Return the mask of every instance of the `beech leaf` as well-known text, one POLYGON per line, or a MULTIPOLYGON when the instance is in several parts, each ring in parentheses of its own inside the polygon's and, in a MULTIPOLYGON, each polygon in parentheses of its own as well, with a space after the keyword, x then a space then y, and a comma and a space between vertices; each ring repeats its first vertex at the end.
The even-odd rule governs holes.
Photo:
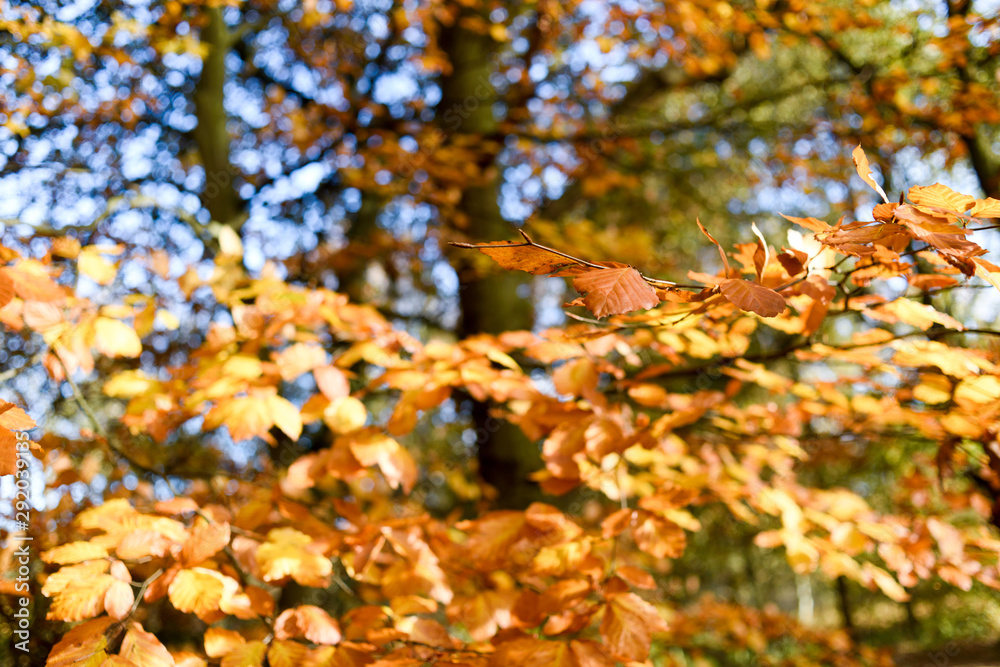
POLYGON ((660 300, 652 286, 647 283, 639 272, 631 266, 618 264, 613 268, 591 270, 576 276, 573 281, 574 288, 585 296, 584 305, 597 317, 621 314, 636 310, 652 308, 659 304, 660 300))
POLYGON ((741 279, 727 279, 721 283, 720 288, 722 295, 728 300, 742 310, 752 312, 765 317, 774 317, 784 311, 786 305, 784 297, 773 290, 757 283, 741 279))
POLYGON ((630 661, 641 661, 647 659, 651 645, 653 633, 666 631, 666 624, 652 605, 633 593, 619 593, 608 596, 604 618, 600 627, 600 632, 608 650, 617 657, 630 661))
POLYGON ((533 275, 545 275, 550 274, 567 265, 576 263, 570 260, 531 243, 515 243, 503 241, 484 244, 451 243, 457 247, 476 249, 490 257, 503 268, 509 270, 521 270, 533 275))
POLYGON ((859 144, 852 153, 853 160, 859 176, 882 197, 887 204, 889 200, 883 189, 871 176, 871 169, 867 157, 859 144))

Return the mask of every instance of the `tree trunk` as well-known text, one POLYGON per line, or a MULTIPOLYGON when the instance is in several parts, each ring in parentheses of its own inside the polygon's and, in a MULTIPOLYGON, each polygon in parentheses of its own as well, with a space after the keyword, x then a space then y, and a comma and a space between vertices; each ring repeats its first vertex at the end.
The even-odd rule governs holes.
POLYGON ((230 147, 231 139, 227 125, 228 119, 224 104, 224 88, 226 80, 226 57, 234 41, 233 35, 229 32, 219 7, 207 7, 206 12, 209 20, 201 35, 201 42, 209 49, 202 62, 202 70, 193 95, 197 124, 192 133, 198 149, 205 172, 205 183, 201 196, 202 204, 208 211, 213 221, 239 229, 246 218, 244 203, 240 198, 235 187, 235 169, 230 161, 230 147))
MULTIPOLYGON (((441 43, 454 69, 443 81, 437 117, 444 132, 493 137, 499 128, 492 111, 498 97, 490 78, 497 71, 494 61, 497 43, 488 35, 482 35, 462 27, 459 21, 443 30, 441 43)), ((507 507, 524 507, 539 496, 537 487, 527 476, 542 465, 537 445, 526 438, 516 426, 490 418, 488 404, 475 403, 472 411, 477 435, 479 467, 483 479, 498 490, 498 504, 507 507)), ((482 333, 493 334, 516 329, 529 329, 533 323, 533 306, 517 289, 527 284, 523 277, 514 272, 492 271, 487 275, 478 275, 467 255, 457 255, 462 317, 459 334, 464 337, 482 333)), ((500 148, 498 143, 493 149, 485 145, 478 162, 478 181, 464 190, 452 226, 463 229, 476 241, 493 241, 511 238, 516 230, 502 217, 498 201, 500 178, 496 161, 500 148)))

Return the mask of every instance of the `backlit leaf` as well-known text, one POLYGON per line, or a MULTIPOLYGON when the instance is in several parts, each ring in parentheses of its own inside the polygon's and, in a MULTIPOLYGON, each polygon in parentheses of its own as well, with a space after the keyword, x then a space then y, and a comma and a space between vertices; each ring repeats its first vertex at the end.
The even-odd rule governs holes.
POLYGON ((757 283, 741 279, 726 279, 720 285, 720 291, 725 298, 742 310, 752 312, 765 317, 775 317, 784 311, 786 304, 784 297, 773 290, 757 283))
POLYGON ((659 304, 659 298, 652 286, 644 280, 639 272, 627 265, 617 264, 613 268, 589 270, 574 277, 573 287, 584 296, 584 305, 597 317, 621 314, 641 309, 650 309, 659 304))
POLYGON ((857 170, 858 175, 881 196, 884 202, 888 203, 889 199, 880 185, 871 177, 871 169, 867 157, 859 144, 852 153, 853 160, 857 170))
POLYGON ((667 631, 667 627, 656 608, 634 593, 619 593, 608 596, 600 631, 606 647, 613 655, 624 660, 641 661, 648 657, 654 633, 667 631))

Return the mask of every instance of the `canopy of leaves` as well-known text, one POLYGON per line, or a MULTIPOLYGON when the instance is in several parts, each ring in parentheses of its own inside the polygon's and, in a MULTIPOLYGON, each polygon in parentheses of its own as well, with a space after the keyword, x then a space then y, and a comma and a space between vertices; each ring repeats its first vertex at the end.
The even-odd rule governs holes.
POLYGON ((882 619, 898 616, 925 628, 947 612, 985 637, 1000 584, 1000 355, 994 321, 1000 278, 994 231, 1000 212, 995 10, 963 2, 911 12, 889 2, 486 3, 482 2, 169 2, 9 3, 0 20, 4 225, 0 246, 0 375, 0 474, 13 500, 0 547, 0 591, 31 614, 30 656, 47 665, 572 665, 662 664, 887 665, 893 658, 872 639, 882 619), (27 542, 36 556, 24 570, 15 550, 27 542), (567 288, 580 295, 557 309, 567 288))

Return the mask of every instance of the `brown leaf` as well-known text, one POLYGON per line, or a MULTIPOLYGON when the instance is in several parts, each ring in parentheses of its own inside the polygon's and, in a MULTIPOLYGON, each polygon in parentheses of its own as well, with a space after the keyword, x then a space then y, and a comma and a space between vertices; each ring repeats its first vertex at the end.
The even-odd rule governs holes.
POLYGON ((720 286, 722 295, 728 300, 742 310, 756 313, 764 317, 774 317, 784 311, 786 304, 784 298, 777 292, 757 283, 741 279, 726 279, 720 286))
POLYGON ((456 247, 476 249, 490 257, 504 269, 525 271, 533 275, 543 275, 550 274, 574 262, 551 252, 531 243, 515 243, 503 241, 484 244, 451 243, 456 247))
POLYGON ((859 144, 852 153, 853 160, 859 176, 882 197, 885 202, 889 202, 887 195, 879 184, 875 182, 871 175, 871 169, 867 157, 859 144))
POLYGON ((573 281, 574 289, 585 295, 584 304, 597 317, 627 313, 636 310, 654 308, 660 301, 655 290, 643 279, 640 273, 628 265, 619 264, 612 268, 591 270, 577 276, 573 281))
POLYGON ((700 231, 717 247, 724 266, 726 276, 728 277, 730 270, 729 262, 724 250, 721 245, 707 230, 700 222, 701 221, 696 219, 696 223, 700 231))
POLYGON ((616 657, 630 661, 643 661, 647 659, 651 645, 653 633, 667 631, 666 624, 652 605, 633 593, 620 593, 608 596, 604 618, 600 627, 600 633, 605 642, 605 647, 616 657))
POLYGON ((783 248, 783 252, 777 257, 785 271, 792 277, 796 276, 803 272, 808 261, 808 255, 800 250, 783 248))

